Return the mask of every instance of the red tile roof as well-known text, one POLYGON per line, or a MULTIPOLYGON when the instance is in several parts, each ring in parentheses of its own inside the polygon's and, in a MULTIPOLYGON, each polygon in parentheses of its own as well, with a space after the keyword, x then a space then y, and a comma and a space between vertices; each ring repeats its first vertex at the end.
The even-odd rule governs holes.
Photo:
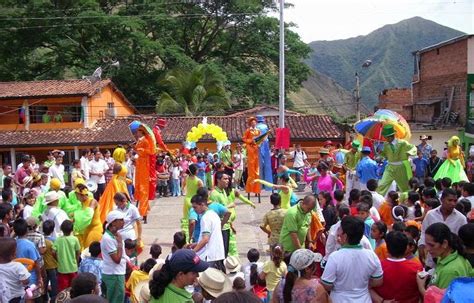
MULTIPOLYGON (((128 128, 129 123, 136 119, 153 126, 158 116, 143 116, 137 115, 125 118, 107 119, 98 120, 94 127, 87 129, 63 130, 19 131, 0 131, 0 147, 22 147, 47 146, 102 145, 125 144, 135 141, 128 128)), ((290 130, 292 140, 311 140, 344 139, 344 130, 334 122, 331 117, 324 115, 302 115, 300 116, 286 116, 285 121, 286 125, 290 130)), ((187 133, 192 127, 197 125, 202 121, 202 117, 166 117, 167 125, 163 131, 163 140, 167 143, 175 143, 184 141, 187 133)), ((213 123, 222 127, 227 133, 229 139, 233 142, 240 141, 243 133, 246 128, 246 117, 214 116, 216 117, 208 117, 208 123, 213 123)), ((278 116, 265 117, 270 129, 274 130, 278 127, 278 116)), ((208 142, 213 140, 209 134, 201 139, 208 142)), ((270 134, 270 139, 274 138, 275 130, 270 134)))
POLYGON ((104 79, 92 85, 88 80, 53 80, 33 81, 11 82, 0 82, 0 99, 27 98, 62 96, 91 96, 97 93, 102 88, 112 83, 111 79, 104 79))

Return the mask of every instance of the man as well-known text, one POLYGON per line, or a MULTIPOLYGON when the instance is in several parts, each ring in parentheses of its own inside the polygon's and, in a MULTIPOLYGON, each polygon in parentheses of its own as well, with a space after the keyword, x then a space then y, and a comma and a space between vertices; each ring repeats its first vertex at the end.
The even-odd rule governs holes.
POLYGON ((433 150, 433 149, 431 145, 427 143, 427 141, 429 138, 429 137, 425 135, 421 135, 420 139, 421 141, 421 142, 417 147, 418 150, 421 151, 422 155, 423 158, 427 160, 430 158, 431 151, 433 150))
POLYGON ((355 180, 356 175, 355 174, 355 170, 361 156, 359 151, 360 145, 360 141, 355 140, 351 143, 351 147, 350 151, 345 154, 344 161, 343 165, 346 171, 346 185, 345 183, 346 201, 349 194, 352 189, 358 189, 355 180))
MULTIPOLYGON (((232 209, 231 214, 233 210, 235 212, 235 203, 230 203, 226 190, 230 182, 230 176, 223 172, 217 172, 215 177, 217 182, 216 187, 212 191, 209 198, 211 202, 216 202, 224 206, 228 209, 232 209)), ((224 245, 225 257, 227 257, 229 250, 229 244, 232 231, 230 221, 222 226, 222 233, 223 241, 224 245)))
POLYGON ((388 249, 389 257, 381 262, 384 277, 384 281, 383 285, 373 289, 372 296, 375 302, 392 301, 399 302, 416 303, 420 301, 420 294, 417 286, 416 279, 417 273, 423 270, 422 264, 413 260, 407 260, 405 257, 409 241, 407 235, 399 231, 392 231, 386 235, 385 241, 388 249))
POLYGON ((316 207, 316 198, 312 195, 308 195, 300 202, 287 210, 280 234, 280 243, 282 243, 284 251, 290 253, 298 249, 305 247, 305 242, 308 235, 308 232, 311 221, 311 211, 316 207))
POLYGON ((91 153, 89 149, 84 149, 86 150, 82 150, 81 155, 80 162, 81 166, 81 170, 84 176, 86 181, 90 178, 90 177, 89 173, 90 169, 89 163, 90 165, 89 159, 90 153, 91 153))
POLYGON ((94 181, 97 185, 97 189, 94 194, 94 198, 99 201, 101 196, 104 191, 106 183, 105 178, 105 173, 109 168, 106 162, 102 158, 102 153, 98 149, 94 154, 94 159, 89 162, 90 168, 90 180, 94 181))
POLYGON ((359 244, 364 234, 364 222, 359 218, 351 216, 346 216, 341 221, 341 227, 338 232, 338 235, 342 248, 334 252, 329 256, 325 269, 321 278, 321 283, 326 290, 331 292, 330 296, 333 302, 363 302, 371 303, 372 301, 369 292, 369 287, 376 287, 382 285, 383 281, 383 273, 379 259, 375 253, 371 250, 365 249, 359 244))
POLYGON ((141 218, 137 207, 128 201, 127 196, 123 193, 119 192, 114 195, 114 201, 116 206, 116 210, 124 214, 124 227, 118 231, 124 241, 128 239, 136 240, 138 244, 141 240, 142 231, 141 218))
POLYGON ((61 225, 65 220, 69 220, 69 218, 65 211, 59 208, 58 207, 60 196, 56 191, 53 190, 47 193, 46 192, 44 199, 44 203, 47 207, 46 211, 41 215, 42 221, 50 220, 54 222, 54 230, 51 236, 55 238, 62 236, 61 225))
POLYGON ((367 190, 367 182, 371 179, 377 179, 378 175, 377 174, 377 169, 378 167, 376 162, 370 158, 371 148, 367 146, 364 146, 361 153, 362 157, 356 167, 356 175, 358 179, 360 188, 362 190, 367 190))
POLYGON ((65 185, 64 177, 65 169, 63 163, 62 165, 63 159, 63 157, 62 156, 58 156, 55 160, 55 164, 50 167, 49 170, 49 174, 51 178, 56 178, 61 182, 60 189, 64 189, 65 185))
POLYGON ((19 194, 22 195, 24 187, 23 180, 27 177, 31 175, 31 171, 30 167, 31 163, 31 160, 29 155, 23 155, 21 159, 22 161, 22 167, 18 168, 14 176, 14 180, 15 184, 19 187, 19 194))
POLYGON ((457 201, 457 195, 456 191, 450 188, 447 188, 443 190, 441 198, 441 205, 434 209, 428 211, 422 223, 422 227, 420 239, 418 244, 419 246, 419 255, 422 262, 426 261, 426 265, 433 268, 434 267, 434 263, 431 257, 427 257, 425 251, 425 233, 427 228, 434 223, 440 222, 446 224, 450 228, 451 232, 457 234, 460 227, 468 222, 467 221, 466 217, 455 208, 457 201))
MULTIPOLYGON (((310 166, 307 160, 307 156, 305 152, 302 149, 300 144, 296 144, 295 146, 295 150, 290 153, 290 156, 293 160, 293 169, 297 171, 298 171, 306 166, 310 166)), ((296 183, 300 181, 300 175, 296 174, 295 179, 296 183)))
POLYGON ((126 262, 124 243, 119 231, 124 228, 124 213, 114 210, 107 215, 106 222, 106 229, 100 244, 103 259, 102 270, 102 281, 106 287, 106 297, 109 302, 123 302, 125 293, 125 284, 126 262))
MULTIPOLYGON (((259 178, 268 182, 272 183, 273 180, 272 175, 271 163, 270 144, 267 135, 262 141, 258 147, 259 151, 259 178)), ((263 136, 269 133, 269 126, 265 123, 265 118, 261 115, 256 115, 257 123, 256 129, 260 130, 260 136, 263 136)), ((263 186, 264 190, 271 191, 271 188, 267 186, 263 186)))
POLYGON ((437 157, 437 150, 432 150, 430 154, 430 156, 428 166, 428 176, 429 176, 433 178, 436 174, 441 165, 442 165, 443 161, 441 158, 437 157))
POLYGON ((415 167, 414 172, 415 177, 419 179, 421 183, 427 175, 428 174, 428 170, 429 162, 427 158, 425 158, 421 150, 417 150, 417 158, 414 158, 413 161, 412 161, 415 167))
POLYGON ((463 199, 467 199, 470 201, 471 205, 471 210, 473 210, 474 208, 474 183, 464 183, 461 193, 462 193, 462 197, 459 198, 459 200, 463 199))
POLYGON ((221 221, 218 215, 214 211, 210 211, 206 200, 201 195, 195 195, 191 200, 192 207, 198 215, 202 215, 200 224, 201 232, 197 243, 190 245, 200 258, 208 262, 210 266, 225 272, 224 261, 225 257, 224 246, 221 229, 221 221))
MULTIPOLYGON (((231 145, 230 141, 226 141, 223 145, 223 147, 219 153, 218 152, 220 162, 224 163, 225 168, 225 172, 230 178, 231 181, 234 171, 233 166, 232 155, 231 148, 230 150, 231 145)), ((230 181, 228 185, 229 187, 233 184, 230 181)))
POLYGON ((412 172, 408 157, 415 155, 417 150, 415 146, 404 140, 396 139, 395 138, 396 131, 392 125, 385 125, 382 130, 382 136, 388 141, 383 144, 383 149, 380 154, 383 157, 387 159, 388 163, 384 171, 382 178, 379 183, 378 192, 383 195, 385 195, 394 181, 396 182, 401 192, 406 192, 410 189, 408 183, 409 180, 412 176, 412 172))

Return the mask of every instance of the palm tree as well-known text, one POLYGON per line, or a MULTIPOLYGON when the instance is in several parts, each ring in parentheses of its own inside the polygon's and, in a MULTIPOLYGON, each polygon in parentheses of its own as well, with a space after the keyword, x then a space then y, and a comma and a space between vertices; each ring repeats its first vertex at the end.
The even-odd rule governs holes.
POLYGON ((204 65, 198 65, 190 71, 182 69, 174 69, 169 71, 162 82, 165 88, 159 97, 156 106, 156 112, 160 114, 167 113, 183 113, 187 116, 201 115, 205 113, 222 114, 225 110, 230 108, 229 98, 225 90, 223 81, 221 75, 204 65))

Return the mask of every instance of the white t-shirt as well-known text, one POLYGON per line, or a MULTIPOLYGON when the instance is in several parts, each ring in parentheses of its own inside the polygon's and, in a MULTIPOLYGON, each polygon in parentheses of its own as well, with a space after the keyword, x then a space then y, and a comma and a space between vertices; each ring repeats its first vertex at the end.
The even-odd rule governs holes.
POLYGON ((378 211, 380 207, 384 202, 385 200, 385 198, 377 192, 375 191, 370 191, 370 192, 372 195, 373 203, 373 207, 375 207, 378 211))
POLYGON ((29 217, 30 217, 33 211, 33 206, 26 204, 25 205, 23 209, 23 219, 25 219, 25 220, 29 217))
POLYGON ((376 221, 380 221, 380 215, 377 209, 373 206, 372 206, 369 211, 371 217, 376 221))
POLYGON ((96 161, 95 159, 89 162, 90 168, 90 173, 101 173, 103 177, 100 177, 96 175, 90 175, 90 180, 94 181, 98 184, 104 184, 105 182, 105 173, 109 168, 107 164, 103 159, 99 159, 99 161, 96 161))
POLYGON ((305 162, 303 161, 307 160, 307 156, 305 152, 303 150, 299 151, 294 150, 291 154, 292 157, 294 162, 293 165, 294 168, 300 168, 305 166, 305 162))
POLYGON ((200 258, 206 261, 217 261, 225 259, 225 254, 222 234, 221 229, 221 221, 218 215, 213 211, 208 209, 202 216, 200 223, 201 233, 199 237, 198 242, 200 242, 204 233, 209 234, 209 241, 202 249, 197 252, 200 258))
POLYGON ((115 263, 112 259, 110 255, 117 252, 118 248, 118 244, 114 236, 107 230, 104 234, 100 243, 102 254, 103 262, 102 273, 109 275, 125 275, 126 271, 126 266, 125 249, 123 241, 121 242, 122 248, 122 256, 119 264, 115 263))
POLYGON ((263 270, 263 265, 265 265, 261 262, 257 262, 253 263, 254 262, 249 262, 249 263, 243 266, 242 271, 244 274, 245 286, 247 287, 244 289, 249 291, 252 289, 252 285, 250 284, 250 280, 251 268, 252 264, 256 264, 257 266, 257 273, 260 274, 263 270))
POLYGON ((53 221, 55 225, 54 230, 52 234, 53 237, 57 238, 58 236, 62 236, 63 234, 60 227, 62 223, 66 220, 69 220, 69 218, 65 211, 57 207, 48 207, 46 211, 42 214, 42 221, 51 220, 53 221))
POLYGON ((173 166, 172 169, 172 179, 179 179, 182 171, 181 167, 179 165, 177 166, 173 166))
POLYGON ((49 174, 51 177, 52 178, 56 178, 60 180, 61 184, 60 188, 62 189, 65 187, 64 176, 64 172, 65 170, 64 165, 60 164, 59 166, 55 164, 53 164, 49 169, 49 174))
POLYGON ((344 247, 330 255, 321 278, 322 283, 333 286, 330 296, 333 302, 350 303, 354 302, 363 303, 371 303, 372 301, 368 290, 369 280, 372 278, 376 279, 383 277, 383 272, 380 261, 376 254, 371 250, 363 249, 359 246, 358 248, 352 248, 344 247))
POLYGON ((120 209, 115 207, 115 209, 125 214, 124 222, 124 226, 123 229, 119 230, 120 235, 121 235, 123 240, 125 241, 127 239, 136 240, 137 238, 134 227, 135 222, 141 219, 141 217, 138 210, 136 206, 130 203, 128 203, 126 207, 124 209, 120 209))
POLYGON ((5 287, 5 293, 9 300, 14 298, 23 296, 25 293, 24 287, 21 281, 28 279, 31 275, 25 267, 25 266, 18 262, 12 262, 0 264, 0 276, 3 280, 3 284, 5 287))
POLYGON ((89 160, 85 157, 83 156, 80 158, 81 170, 83 173, 86 180, 88 180, 90 176, 89 175, 90 167, 89 160))
MULTIPOLYGON (((326 260, 327 261, 330 255, 341 248, 341 246, 337 241, 337 231, 340 227, 341 225, 341 221, 338 221, 338 222, 331 226, 330 230, 329 230, 326 242, 324 260, 326 260)), ((372 247, 370 242, 368 238, 364 235, 363 236, 360 242, 360 243, 364 249, 372 250, 372 247)))

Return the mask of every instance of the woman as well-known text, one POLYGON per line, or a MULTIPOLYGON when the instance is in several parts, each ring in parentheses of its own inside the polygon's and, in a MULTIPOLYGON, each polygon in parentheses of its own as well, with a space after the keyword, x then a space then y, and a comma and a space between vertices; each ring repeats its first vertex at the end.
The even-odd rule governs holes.
POLYGON ((81 246, 81 250, 88 248, 92 242, 100 242, 103 234, 103 226, 100 218, 100 214, 98 208, 98 202, 90 196, 87 186, 82 183, 76 184, 75 193, 78 199, 81 204, 80 207, 73 212, 74 228, 75 234, 79 240, 81 246))
POLYGON ((276 288, 271 303, 281 303, 296 302, 303 303, 307 302, 322 303, 329 302, 328 295, 324 288, 314 276, 317 266, 317 262, 321 260, 322 258, 320 254, 316 254, 308 249, 297 249, 291 256, 287 275, 279 283, 276 288))
POLYGON ((106 150, 104 154, 104 159, 107 164, 108 168, 108 169, 105 173, 106 184, 107 184, 111 181, 113 174, 113 170, 115 162, 115 160, 111 157, 111 153, 110 150, 106 150))
POLYGON ((291 202, 294 188, 298 188, 295 182, 287 175, 283 175, 281 178, 281 183, 283 184, 279 185, 273 184, 266 181, 265 180, 255 179, 254 182, 279 190, 279 194, 281 198, 281 208, 283 209, 287 209, 294 205, 291 204, 291 202))
POLYGON ((181 225, 182 229, 186 236, 186 239, 190 239, 188 234, 189 230, 189 212, 191 207, 191 198, 196 195, 199 188, 203 187, 203 183, 197 176, 198 168, 196 164, 190 164, 187 171, 187 176, 184 181, 184 186, 186 194, 185 196, 183 208, 183 217, 181 221, 181 225))
POLYGON ((317 181, 318 192, 326 191, 330 193, 333 198, 334 188, 336 186, 340 189, 344 188, 343 184, 337 177, 333 176, 329 173, 328 174, 329 169, 329 165, 325 162, 320 162, 318 165, 317 169, 319 173, 319 175, 314 177, 313 180, 317 181))
POLYGON ((100 214, 100 219, 103 224, 106 219, 107 214, 113 209, 114 203, 114 197, 116 193, 124 193, 127 197, 128 201, 130 201, 130 197, 128 192, 127 183, 131 183, 131 180, 126 178, 128 171, 124 165, 116 163, 113 167, 113 174, 112 179, 108 182, 104 191, 99 200, 99 206, 100 206, 98 210, 100 214))
POLYGON ((448 141, 447 158, 438 170, 433 179, 436 180, 441 179, 445 177, 449 177, 453 183, 461 181, 465 181, 470 182, 464 170, 465 166, 464 155, 460 146, 460 139, 456 136, 452 136, 448 141))
POLYGON ((150 293, 152 297, 151 303, 166 303, 170 302, 177 303, 192 302, 192 293, 188 292, 185 288, 187 286, 193 285, 196 281, 199 275, 199 273, 205 271, 209 266, 207 262, 203 261, 196 255, 194 251, 187 249, 180 249, 173 253, 171 258, 167 259, 161 270, 154 271, 151 279, 149 283, 150 293))
POLYGON ((256 117, 250 117, 248 120, 248 126, 249 126, 246 130, 242 139, 246 145, 247 153, 247 172, 248 174, 246 182, 246 192, 251 193, 260 194, 261 188, 260 184, 253 182, 254 180, 259 178, 259 151, 258 146, 255 140, 260 134, 260 131, 256 128, 257 122, 256 117))
MULTIPOLYGON (((433 275, 431 279, 430 284, 442 289, 447 288, 453 279, 460 277, 469 277, 472 270, 470 263, 464 257, 464 248, 458 237, 450 231, 450 229, 446 224, 439 222, 431 225, 426 229, 425 236, 425 244, 426 248, 433 258, 437 258, 437 264, 433 275)), ((419 290, 423 297, 427 289, 425 288, 426 276, 422 277, 418 274, 417 281, 419 290)))
POLYGON ((135 147, 138 157, 136 161, 135 178, 135 199, 139 202, 138 206, 139 208, 140 214, 143 218, 145 224, 147 219, 147 214, 149 210, 150 173, 150 156, 155 154, 155 147, 152 138, 148 135, 146 135, 146 131, 143 126, 140 126, 137 131, 137 135, 138 139, 135 147))

